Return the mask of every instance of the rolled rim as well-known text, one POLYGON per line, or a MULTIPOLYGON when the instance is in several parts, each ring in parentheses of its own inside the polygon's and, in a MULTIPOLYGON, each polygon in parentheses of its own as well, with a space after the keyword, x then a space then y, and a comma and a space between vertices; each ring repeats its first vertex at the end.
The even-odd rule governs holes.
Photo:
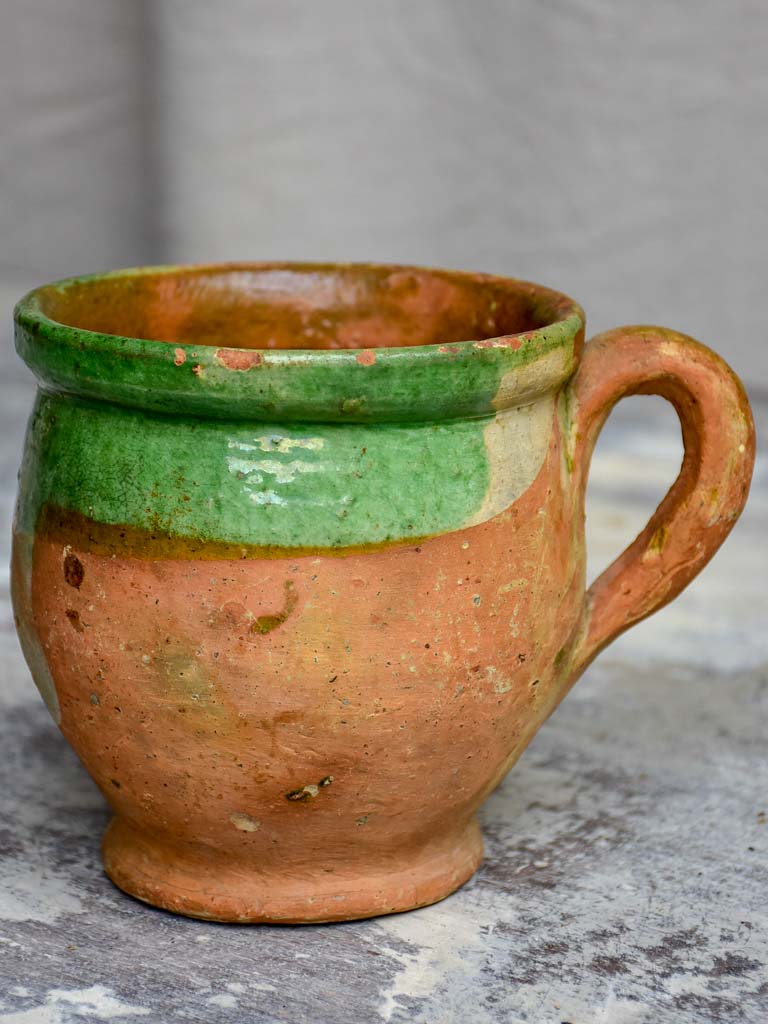
POLYGON ((66 279, 33 289, 15 306, 16 349, 46 389, 164 414, 271 422, 420 422, 489 415, 501 409, 528 403, 561 385, 575 370, 583 342, 585 321, 581 306, 560 292, 529 282, 479 273, 387 264, 323 264, 281 262, 133 268, 66 279), (507 332, 458 340, 451 336, 402 345, 377 338, 377 323, 367 328, 366 344, 329 348, 273 348, 239 343, 237 330, 230 334, 226 309, 218 314, 219 327, 205 340, 185 335, 183 322, 176 337, 160 339, 120 333, 65 322, 56 309, 78 294, 117 292, 128 309, 133 295, 153 288, 161 295, 180 284, 191 289, 211 281, 246 281, 257 281, 283 281, 288 302, 306 283, 342 281, 366 288, 395 280, 424 288, 424 310, 429 312, 430 288, 439 286, 446 295, 469 295, 474 302, 498 296, 527 309, 533 321, 507 332))

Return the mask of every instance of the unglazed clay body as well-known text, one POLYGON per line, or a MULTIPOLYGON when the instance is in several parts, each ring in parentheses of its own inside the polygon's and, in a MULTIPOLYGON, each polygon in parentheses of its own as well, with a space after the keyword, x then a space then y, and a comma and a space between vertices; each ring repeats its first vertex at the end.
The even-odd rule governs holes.
POLYGON ((403 267, 272 264, 128 271, 59 283, 32 292, 17 308, 17 348, 42 381, 24 455, 14 541, 13 595, 24 653, 49 709, 115 812, 103 844, 106 871, 117 885, 145 901, 192 916, 228 921, 330 921, 410 909, 442 898, 472 875, 483 853, 475 812, 593 656, 620 631, 673 598, 722 543, 746 500, 755 447, 751 415, 741 386, 719 357, 689 338, 657 327, 623 328, 583 345, 583 313, 570 299, 539 286, 481 275, 403 267), (681 415, 686 454, 680 476, 640 537, 585 594, 583 504, 590 452, 611 405, 626 394, 652 392, 667 396, 681 415))

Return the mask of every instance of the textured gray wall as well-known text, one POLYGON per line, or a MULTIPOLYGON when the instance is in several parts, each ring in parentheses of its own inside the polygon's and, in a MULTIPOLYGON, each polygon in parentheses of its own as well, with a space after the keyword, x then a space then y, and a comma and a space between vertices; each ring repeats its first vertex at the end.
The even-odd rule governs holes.
POLYGON ((7 296, 50 276, 142 261, 285 258, 382 259, 468 267, 535 278, 571 293, 586 306, 593 331, 623 322, 660 322, 692 333, 722 352, 757 390, 768 386, 768 359, 762 311, 768 253, 768 203, 765 195, 768 9, 766 0, 509 0, 327 0, 323 3, 257 0, 6 0, 2 13, 0 284, 7 296))

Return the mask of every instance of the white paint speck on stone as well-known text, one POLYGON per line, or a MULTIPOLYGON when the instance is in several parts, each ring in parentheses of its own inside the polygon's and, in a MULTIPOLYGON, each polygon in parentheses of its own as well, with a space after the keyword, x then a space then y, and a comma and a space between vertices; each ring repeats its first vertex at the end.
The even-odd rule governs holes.
POLYGON ((57 1007, 47 1005, 39 1006, 6 1014, 0 1014, 0 1024, 65 1024, 57 1007))
POLYGON ((594 1024, 652 1024, 656 1019, 656 1012, 651 1008, 632 1001, 617 998, 612 986, 609 985, 605 1000, 602 1006, 597 1009, 594 1019, 594 1024))
POLYGON ((66 875, 58 873, 49 864, 30 863, 17 859, 9 859, 4 863, 2 888, 0 892, 0 920, 7 922, 35 922, 52 925, 63 915, 80 914, 84 909, 82 901, 73 889, 71 879, 66 875))
POLYGON ((235 1008, 238 1004, 238 1000, 234 995, 227 993, 221 993, 209 997, 206 1001, 208 1004, 224 1008, 235 1008))
POLYGON ((86 989, 53 989, 49 991, 44 1003, 39 1006, 0 1016, 0 1024, 70 1024, 74 1016, 100 1021, 119 1020, 129 1017, 149 1015, 151 1011, 147 1008, 126 1003, 115 996, 112 990, 102 985, 98 984, 86 989))
POLYGON ((490 952, 485 941, 499 918, 498 909, 479 913, 477 905, 464 908, 460 899, 408 913, 380 919, 377 924, 384 937, 398 940, 397 947, 387 947, 387 952, 401 965, 390 985, 383 993, 378 1013, 382 1021, 390 1022, 405 1009, 402 999, 423 999, 430 1005, 424 1016, 420 1014, 408 1016, 414 1024, 427 1024, 432 1020, 444 1020, 443 1012, 453 1012, 455 1020, 471 1020, 473 1024, 496 1024, 497 1016, 479 1006, 472 982, 478 975, 486 955, 490 952), (440 998, 450 978, 450 1008, 440 998), (399 948, 404 944, 412 948, 412 952, 404 952, 399 948))
POLYGON ((99 1020, 110 1020, 121 1017, 130 1016, 143 1016, 151 1013, 149 1009, 123 1002, 112 994, 112 990, 102 985, 97 984, 87 989, 75 990, 53 989, 48 996, 48 1001, 55 1005, 72 1006, 76 1008, 76 1014, 83 1016, 91 1015, 99 1020))

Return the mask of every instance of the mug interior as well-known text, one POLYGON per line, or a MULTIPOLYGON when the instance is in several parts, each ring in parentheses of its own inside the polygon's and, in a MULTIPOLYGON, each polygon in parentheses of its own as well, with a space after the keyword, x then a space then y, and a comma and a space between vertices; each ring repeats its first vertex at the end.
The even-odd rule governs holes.
POLYGON ((266 350, 317 350, 408 347, 487 339, 533 331, 553 324, 572 312, 573 303, 560 294, 526 282, 463 272, 381 265, 241 264, 204 267, 164 268, 113 273, 40 288, 37 293, 40 311, 49 319, 72 328, 109 335, 162 342, 266 350))

